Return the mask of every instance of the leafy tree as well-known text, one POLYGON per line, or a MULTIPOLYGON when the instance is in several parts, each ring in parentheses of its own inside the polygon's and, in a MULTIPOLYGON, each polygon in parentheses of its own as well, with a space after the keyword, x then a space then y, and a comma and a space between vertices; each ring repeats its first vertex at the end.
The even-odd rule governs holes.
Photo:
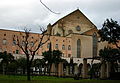
POLYGON ((54 51, 49 50, 49 51, 42 52, 44 53, 42 55, 45 57, 42 59, 46 60, 44 61, 47 62, 48 66, 49 75, 50 73, 50 71, 52 63, 58 64, 58 63, 62 61, 61 56, 62 56, 62 52, 58 50, 52 50, 54 51))
POLYGON ((115 21, 111 19, 112 20, 107 19, 104 23, 102 28, 98 31, 99 36, 100 34, 101 40, 102 41, 108 41, 108 43, 112 43, 112 44, 116 45, 117 48, 120 49, 120 46, 117 44, 119 44, 120 36, 120 25, 116 22, 118 21, 115 21))
POLYGON ((15 61, 13 61, 7 65, 7 72, 10 74, 16 74, 17 70, 19 66, 17 63, 17 61, 13 60, 15 61))
POLYGON ((109 47, 104 47, 104 49, 101 49, 99 53, 99 54, 102 58, 104 63, 105 62, 110 62, 111 64, 111 72, 115 72, 115 69, 117 72, 117 63, 116 65, 117 61, 118 59, 119 61, 119 55, 120 57, 119 52, 119 50, 118 49, 114 49, 109 47))
MULTIPOLYGON (((106 41, 110 44, 112 44, 116 46, 116 49, 107 47, 108 48, 104 47, 106 48, 100 50, 99 53, 99 54, 103 59, 103 61, 108 61, 112 63, 112 66, 116 65, 113 63, 118 61, 116 60, 120 60, 120 44, 119 46, 120 42, 120 26, 117 21, 115 21, 112 19, 109 20, 108 18, 104 23, 102 28, 98 31, 99 36, 100 34, 101 40, 102 42, 106 41)), ((113 69, 113 68, 114 67, 110 68, 113 69)))
POLYGON ((104 47, 104 49, 102 49, 99 51, 99 55, 103 58, 104 61, 112 62, 116 62, 114 61, 118 60, 119 54, 119 50, 118 49, 114 49, 110 47, 104 47))
POLYGON ((35 59, 33 62, 33 66, 38 69, 39 69, 39 73, 43 72, 42 71, 42 68, 45 64, 45 60, 43 59, 35 59))
POLYGON ((62 61, 61 56, 62 58, 62 52, 58 50, 53 50, 53 63, 58 63, 62 61))
POLYGON ((4 75, 6 70, 6 69, 9 63, 12 63, 10 62, 14 61, 14 57, 11 53, 7 53, 6 51, 4 52, 0 52, 0 57, 2 66, 3 72, 4 75))
POLYGON ((25 70, 27 69, 26 64, 27 66, 27 59, 22 57, 18 59, 17 60, 17 64, 20 66, 17 68, 22 69, 22 73, 25 74, 25 70))
MULTIPOLYGON (((119 46, 120 42, 120 26, 117 21, 115 21, 111 19, 112 20, 107 19, 104 23, 102 28, 98 31, 99 36, 100 34, 101 40, 102 42, 107 41, 108 41, 108 43, 115 45, 118 49, 119 50, 108 48, 107 50, 105 47, 104 51, 108 50, 112 50, 112 54, 114 52, 115 53, 116 51, 116 54, 113 54, 118 56, 110 56, 115 58, 113 59, 119 60, 120 60, 120 56, 117 55, 120 55, 120 44, 119 46)), ((112 59, 114 58, 110 58, 112 59)))

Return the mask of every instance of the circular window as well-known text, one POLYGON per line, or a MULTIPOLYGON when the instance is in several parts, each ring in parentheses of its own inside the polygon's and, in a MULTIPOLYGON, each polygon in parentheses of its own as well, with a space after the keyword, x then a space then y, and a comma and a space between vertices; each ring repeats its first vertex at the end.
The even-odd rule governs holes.
POLYGON ((77 25, 76 30, 79 31, 81 30, 79 25, 78 27, 77 25))

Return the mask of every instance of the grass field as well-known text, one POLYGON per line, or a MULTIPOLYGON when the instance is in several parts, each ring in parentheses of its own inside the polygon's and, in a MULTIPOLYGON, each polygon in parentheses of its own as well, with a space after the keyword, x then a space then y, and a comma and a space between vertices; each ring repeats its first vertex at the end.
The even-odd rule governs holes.
POLYGON ((26 81, 26 76, 14 76, 8 75, 10 76, 4 75, 5 76, 1 75, 0 76, 0 83, 120 83, 120 80, 95 80, 85 79, 75 80, 72 78, 59 78, 55 77, 41 76, 33 76, 31 77, 32 81, 26 81))

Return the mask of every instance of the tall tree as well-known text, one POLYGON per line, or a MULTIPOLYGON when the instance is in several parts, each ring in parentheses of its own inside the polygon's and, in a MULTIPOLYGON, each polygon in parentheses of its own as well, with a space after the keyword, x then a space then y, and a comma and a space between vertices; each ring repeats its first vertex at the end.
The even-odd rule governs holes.
POLYGON ((100 36, 101 37, 101 41, 108 41, 108 43, 112 43, 112 44, 116 45, 117 48, 120 49, 120 46, 118 45, 120 41, 120 26, 117 21, 115 21, 111 19, 112 20, 107 19, 104 23, 102 28, 98 31, 98 33, 100 36))
POLYGON ((32 62, 36 53, 42 45, 44 45, 48 40, 49 42, 50 34, 47 34, 45 29, 44 29, 41 27, 40 29, 42 33, 40 34, 42 35, 39 35, 38 39, 35 40, 35 38, 34 40, 32 36, 31 38, 30 30, 29 30, 26 28, 24 28, 24 32, 20 32, 20 35, 18 36, 13 37, 13 40, 16 41, 16 45, 23 51, 26 56, 27 62, 27 80, 30 81, 31 80, 30 77, 30 68, 32 64, 32 62))
POLYGON ((120 44, 119 46, 120 42, 120 26, 117 21, 115 21, 112 19, 109 20, 108 18, 104 23, 102 28, 98 31, 99 36, 100 34, 101 40, 102 42, 106 41, 110 44, 111 44, 115 45, 117 49, 113 48, 106 47, 108 48, 104 47, 106 48, 100 50, 99 53, 100 56, 102 57, 103 61, 106 61, 114 63, 115 61, 117 61, 115 62, 120 61, 120 44))
MULTIPOLYGON (((120 44, 119 46, 120 42, 120 26, 117 21, 115 21, 111 19, 109 20, 108 18, 104 23, 102 28, 98 31, 99 36, 100 34, 101 40, 102 42, 107 41, 109 41, 107 42, 116 46, 117 49, 118 47, 119 50, 119 55, 120 55, 120 44)), ((120 59, 120 56, 116 58, 120 59)))

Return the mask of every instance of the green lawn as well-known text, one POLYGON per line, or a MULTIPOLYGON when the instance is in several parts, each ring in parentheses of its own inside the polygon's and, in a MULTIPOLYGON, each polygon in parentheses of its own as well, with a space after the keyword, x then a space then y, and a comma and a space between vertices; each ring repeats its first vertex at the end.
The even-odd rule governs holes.
POLYGON ((72 78, 59 78, 55 77, 41 76, 35 76, 31 77, 32 81, 28 82, 27 80, 26 82, 26 76, 14 76, 8 75, 10 76, 4 75, 5 76, 1 75, 0 76, 0 83, 120 83, 120 80, 93 80, 87 79, 75 80, 72 78))

